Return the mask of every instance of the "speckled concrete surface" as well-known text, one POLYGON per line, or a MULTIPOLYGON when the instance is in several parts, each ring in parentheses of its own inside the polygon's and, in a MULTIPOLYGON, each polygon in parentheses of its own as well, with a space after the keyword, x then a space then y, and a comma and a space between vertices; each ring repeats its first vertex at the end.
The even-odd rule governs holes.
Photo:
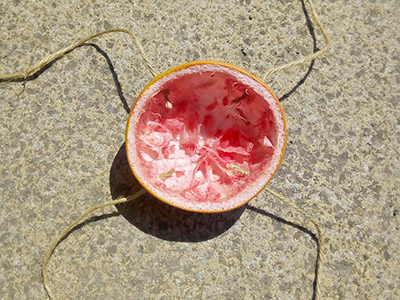
MULTIPOLYGON (((289 197, 322 222, 328 252, 323 270, 322 299, 400 299, 400 257, 399 240, 400 180, 399 147, 400 128, 399 95, 400 90, 399 63, 400 35, 398 31, 400 4, 397 0, 369 1, 316 1, 315 6, 332 39, 332 45, 327 56, 317 61, 303 85, 282 102, 288 121, 288 145, 283 164, 269 186, 289 197)), ((200 216, 174 210, 150 198, 117 208, 122 215, 113 214, 111 208, 98 213, 98 217, 74 232, 59 246, 50 263, 51 286, 60 299, 311 299, 316 247, 311 237, 299 229, 281 222, 272 215, 309 227, 306 221, 282 203, 263 193, 251 202, 251 207, 219 216, 200 216)), ((56 235, 88 207, 132 191, 133 182, 121 150, 127 116, 105 57, 92 46, 85 46, 74 51, 58 61, 34 80, 28 82, 23 93, 21 83, 0 82, 1 143, 0 270, 0 299, 46 299, 41 282, 40 264, 46 250, 56 235)), ((207 3, 192 1, 83 1, 33 1, 5 0, 0 3, 0 74, 24 70, 28 65, 86 35, 111 27, 123 27, 136 31, 158 73, 185 62, 201 59, 214 59, 238 65, 259 76, 272 67, 292 60, 313 50, 313 41, 307 28, 300 1, 214 1, 207 3)), ((132 42, 121 33, 93 40, 112 61, 129 107, 151 77, 132 42)), ((302 79, 308 68, 304 66, 271 77, 268 83, 279 97, 290 91, 302 79)))

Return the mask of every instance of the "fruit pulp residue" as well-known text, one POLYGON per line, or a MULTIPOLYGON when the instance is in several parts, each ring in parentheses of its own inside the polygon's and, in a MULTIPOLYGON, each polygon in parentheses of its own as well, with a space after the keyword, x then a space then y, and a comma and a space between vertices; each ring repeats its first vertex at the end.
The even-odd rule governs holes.
POLYGON ((146 176, 153 187, 194 202, 210 202, 223 201, 240 192, 257 179, 268 165, 273 154, 277 138, 276 122, 268 103, 250 87, 238 82, 235 77, 228 74, 215 72, 205 72, 185 75, 166 82, 158 92, 148 99, 136 125, 135 131, 138 156, 146 176))

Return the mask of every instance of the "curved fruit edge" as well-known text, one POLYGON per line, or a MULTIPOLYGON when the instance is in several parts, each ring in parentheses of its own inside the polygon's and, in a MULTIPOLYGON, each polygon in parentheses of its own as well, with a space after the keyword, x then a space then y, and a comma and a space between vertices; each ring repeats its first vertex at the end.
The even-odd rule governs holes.
POLYGON ((137 97, 128 117, 125 135, 125 150, 129 166, 133 174, 140 184, 152 195, 163 202, 174 207, 184 210, 199 213, 220 213, 230 211, 240 207, 248 203, 260 193, 264 189, 274 176, 281 165, 286 147, 287 137, 286 119, 281 104, 276 96, 268 86, 263 81, 252 74, 241 68, 227 63, 215 61, 204 60, 202 61, 196 61, 183 64, 170 69, 158 75, 150 81, 137 97), (250 77, 261 84, 268 90, 275 100, 279 107, 282 117, 284 132, 284 139, 280 158, 274 171, 270 177, 260 190, 247 200, 233 207, 221 210, 201 210, 189 209, 169 202, 164 199, 161 199, 137 177, 133 169, 132 164, 129 158, 128 145, 128 136, 130 121, 132 115, 136 105, 144 92, 158 80, 172 73, 185 68, 196 65, 201 65, 203 64, 213 64, 227 67, 238 71, 250 77))

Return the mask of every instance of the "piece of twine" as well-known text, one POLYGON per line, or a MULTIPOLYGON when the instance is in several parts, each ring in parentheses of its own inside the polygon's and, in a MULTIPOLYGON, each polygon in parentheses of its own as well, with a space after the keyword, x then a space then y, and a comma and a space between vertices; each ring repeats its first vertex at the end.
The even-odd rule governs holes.
POLYGON ((275 73, 289 69, 295 66, 301 65, 311 61, 319 57, 325 53, 328 49, 330 45, 330 40, 328 35, 318 17, 313 4, 312 0, 305 0, 309 5, 311 9, 311 15, 314 22, 320 30, 323 36, 325 44, 321 49, 313 53, 294 61, 280 66, 272 69, 270 71, 266 72, 262 79, 264 81, 271 75, 275 73))
POLYGON ((91 214, 96 211, 102 208, 128 202, 135 200, 147 192, 143 187, 141 190, 134 194, 126 197, 117 199, 93 206, 84 213, 77 219, 72 223, 61 233, 58 236, 53 242, 44 257, 42 265, 42 271, 43 285, 49 298, 54 300, 55 298, 48 284, 47 266, 49 262, 50 258, 54 252, 56 248, 65 237, 70 233, 72 229, 78 225, 83 221, 91 214))
MULTIPOLYGON (((149 60, 141 44, 135 35, 130 31, 126 29, 114 28, 90 35, 67 47, 56 52, 41 60, 35 65, 25 70, 25 72, 3 75, 0 76, 0 81, 4 81, 27 80, 39 72, 48 65, 78 47, 84 44, 91 39, 110 33, 123 33, 127 34, 132 38, 145 62, 151 74, 155 77, 156 73, 149 60)), ((49 286, 48 281, 47 267, 50 259, 55 250, 60 243, 71 231, 74 228, 94 212, 102 208, 133 201, 147 192, 143 189, 133 195, 96 205, 90 208, 71 224, 62 232, 61 232, 45 254, 42 265, 42 269, 43 285, 48 297, 55 300, 55 298, 49 286)), ((317 220, 315 219, 303 209, 294 205, 292 201, 280 194, 267 188, 266 191, 288 205, 301 214, 313 224, 317 231, 317 257, 315 273, 315 280, 314 299, 320 299, 321 271, 323 264, 324 246, 321 228, 317 220)), ((317 16, 312 0, 304 0, 310 5, 312 19, 320 30, 323 36, 325 44, 323 48, 313 53, 294 61, 272 69, 266 73, 262 78, 264 82, 272 74, 304 64, 318 58, 326 52, 329 46, 330 42, 328 35, 317 16)))
POLYGON ((113 28, 97 33, 91 35, 87 37, 82 39, 75 43, 48 56, 39 61, 37 64, 29 68, 22 73, 17 73, 5 75, 0 76, 0 80, 4 81, 21 80, 25 80, 32 76, 33 76, 49 64, 60 58, 71 51, 87 42, 92 39, 109 33, 115 33, 119 32, 128 34, 132 38, 144 60, 151 74, 155 77, 156 73, 153 68, 141 44, 135 35, 130 31, 126 29, 118 28, 113 28))
POLYGON ((317 231, 317 256, 315 272, 315 286, 314 295, 315 295, 314 299, 316 300, 320 299, 320 294, 321 270, 323 262, 323 257, 325 249, 324 244, 322 231, 318 221, 303 209, 293 204, 293 202, 279 193, 268 188, 265 188, 266 191, 291 207, 301 214, 312 223, 315 227, 317 231))
MULTIPOLYGON (((156 73, 149 60, 141 44, 135 35, 129 30, 121 28, 114 28, 93 34, 87 37, 82 39, 77 42, 46 57, 41 60, 35 65, 27 69, 22 73, 17 73, 4 75, 0 75, 0 81, 25 80, 34 75, 46 66, 65 55, 67 53, 82 45, 91 39, 110 33, 115 33, 119 32, 127 34, 133 39, 151 74, 155 77, 156 73)), ((292 62, 274 68, 265 73, 261 80, 265 81, 272 74, 292 68, 292 67, 301 65, 311 61, 323 55, 328 49, 330 44, 330 40, 328 35, 318 17, 313 4, 311 0, 305 0, 309 5, 311 9, 311 15, 314 22, 321 31, 325 44, 322 48, 315 52, 292 62)))

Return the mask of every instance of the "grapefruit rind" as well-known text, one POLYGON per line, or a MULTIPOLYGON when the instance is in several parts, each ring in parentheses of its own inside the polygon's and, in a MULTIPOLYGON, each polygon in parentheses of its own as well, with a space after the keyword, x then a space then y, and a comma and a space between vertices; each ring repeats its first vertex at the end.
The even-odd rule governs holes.
POLYGON ((138 97, 129 115, 126 133, 126 147, 128 162, 133 173, 139 182, 153 195, 162 201, 173 206, 186 210, 198 212, 221 212, 230 210, 242 206, 258 194, 266 185, 271 179, 277 170, 282 160, 286 141, 286 127, 285 120, 282 108, 277 98, 267 86, 259 79, 247 72, 237 67, 224 63, 205 61, 185 64, 167 71, 153 79, 145 88, 138 97), (272 155, 269 165, 265 168, 258 178, 239 193, 222 202, 193 202, 153 186, 146 176, 141 163, 140 158, 137 153, 137 138, 135 134, 135 126, 146 106, 147 100, 152 98, 167 82, 183 76, 203 72, 217 72, 226 73, 236 78, 238 82, 250 87, 267 102, 272 112, 276 126, 277 138, 274 146, 275 150, 272 155))

